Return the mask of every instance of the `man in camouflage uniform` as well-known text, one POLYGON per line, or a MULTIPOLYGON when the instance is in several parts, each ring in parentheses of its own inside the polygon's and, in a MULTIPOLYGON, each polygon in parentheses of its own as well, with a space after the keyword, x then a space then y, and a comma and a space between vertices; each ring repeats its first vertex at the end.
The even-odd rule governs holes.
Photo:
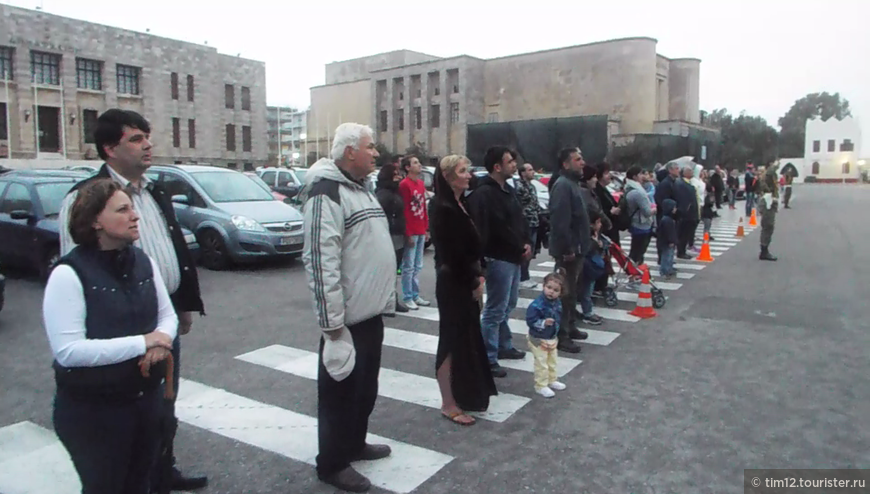
MULTIPOLYGON (((531 239, 530 241, 533 249, 533 258, 537 239, 537 234, 540 223, 540 215, 544 212, 539 203, 536 190, 532 182, 535 176, 535 171, 531 163, 525 163, 519 170, 519 174, 520 180, 516 182, 517 188, 517 197, 523 209, 523 214, 526 220, 531 239)), ((521 279, 520 287, 526 289, 536 289, 538 284, 530 279, 529 268, 531 259, 523 262, 521 272, 521 279)))
POLYGON ((772 239, 775 223, 776 214, 778 210, 779 194, 779 187, 777 178, 778 162, 773 163, 764 171, 758 186, 759 210, 761 217, 761 230, 760 243, 761 251, 759 256, 759 260, 776 261, 777 257, 773 256, 769 251, 769 246, 772 239))

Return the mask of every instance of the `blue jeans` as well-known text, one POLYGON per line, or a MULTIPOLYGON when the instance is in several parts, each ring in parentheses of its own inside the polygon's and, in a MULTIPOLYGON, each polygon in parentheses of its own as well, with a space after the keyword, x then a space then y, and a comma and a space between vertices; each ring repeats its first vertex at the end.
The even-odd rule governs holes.
POLYGON ((498 363, 498 352, 513 349, 512 337, 508 322, 510 314, 516 307, 518 301, 521 266, 504 261, 496 260, 487 258, 486 279, 485 285, 487 294, 486 302, 482 313, 481 324, 482 335, 487 349, 487 357, 491 365, 498 363))
POLYGON ((745 205, 745 213, 746 217, 751 215, 751 211, 755 205, 756 198, 755 193, 751 192, 746 192, 745 195, 746 204, 745 205))
POLYGON ((415 235, 410 237, 411 241, 405 248, 402 263, 402 288, 405 302, 416 300, 419 296, 419 275, 423 266, 423 256, 425 248, 425 235, 415 235))
POLYGON ((664 248, 661 255, 660 270, 660 275, 671 275, 675 274, 674 268, 675 252, 675 247, 672 245, 664 248))
POLYGON ((595 282, 597 280, 584 278, 581 283, 579 297, 579 303, 580 301, 583 316, 588 317, 593 315, 593 305, 591 296, 593 291, 595 282))

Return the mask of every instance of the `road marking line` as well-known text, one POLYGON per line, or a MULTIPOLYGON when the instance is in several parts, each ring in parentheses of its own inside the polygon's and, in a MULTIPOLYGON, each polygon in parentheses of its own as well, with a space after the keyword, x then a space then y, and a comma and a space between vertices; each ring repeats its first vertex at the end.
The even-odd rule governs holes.
MULTIPOLYGON (((436 379, 389 369, 381 367, 380 371, 378 391, 379 396, 440 410, 442 400, 436 379)), ((307 379, 317 380, 318 366, 318 354, 316 353, 276 344, 237 356, 236 359, 259 365, 307 379)), ((498 422, 504 422, 526 404, 530 402, 529 398, 501 392, 490 399, 489 409, 485 412, 471 414, 482 419, 498 422)))
MULTIPOLYGON (((318 448, 317 419, 254 400, 196 382, 182 379, 176 404, 176 415, 180 421, 234 440, 272 452, 314 466, 318 448)), ((392 449, 392 454, 387 458, 375 461, 363 461, 354 463, 355 469, 369 478, 373 485, 398 493, 408 493, 414 490, 453 460, 452 456, 368 433, 367 442, 388 444, 392 449)))
MULTIPOLYGON (((585 343, 602 346, 607 346, 620 335, 619 333, 607 331, 603 331, 579 328, 589 333, 589 338, 583 342, 585 343)), ((429 307, 420 307, 418 310, 400 314, 400 315, 420 319, 435 321, 439 318, 437 309, 429 307)), ((525 320, 517 319, 509 319, 508 326, 513 334, 524 335, 528 335, 528 327, 525 320)))
MULTIPOLYGON (((391 347, 414 351, 430 355, 436 356, 438 340, 437 336, 391 328, 385 328, 384 345, 391 347)), ((528 372, 534 372, 534 359, 530 352, 526 352, 524 359, 520 360, 499 360, 500 365, 505 368, 528 372)), ((563 377, 580 364, 583 360, 560 356, 558 360, 557 371, 558 376, 563 377)))

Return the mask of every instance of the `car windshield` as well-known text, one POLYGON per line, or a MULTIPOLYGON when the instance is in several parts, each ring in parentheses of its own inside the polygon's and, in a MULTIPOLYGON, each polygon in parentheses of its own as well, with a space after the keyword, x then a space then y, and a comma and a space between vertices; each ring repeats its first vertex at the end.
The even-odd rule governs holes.
POLYGON ((255 174, 250 174, 246 173, 244 174, 248 177, 271 194, 271 190, 266 182, 259 176, 255 174))
POLYGON ((294 172, 300 184, 304 185, 305 183, 305 178, 307 171, 307 169, 294 169, 294 172))
POLYGON ((270 193, 252 180, 237 172, 213 172, 209 171, 192 173, 194 180, 203 188, 205 192, 216 203, 232 202, 259 201, 270 201, 274 200, 270 193))
POLYGON ((74 180, 66 182, 59 182, 41 183, 36 185, 36 191, 43 210, 46 217, 58 215, 60 211, 62 202, 64 198, 70 190, 75 184, 74 180))

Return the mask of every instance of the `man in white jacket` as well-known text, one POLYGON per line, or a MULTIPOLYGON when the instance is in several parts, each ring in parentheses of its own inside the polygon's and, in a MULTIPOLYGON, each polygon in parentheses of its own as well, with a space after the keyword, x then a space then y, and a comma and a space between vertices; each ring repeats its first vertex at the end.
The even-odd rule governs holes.
POLYGON ((384 330, 383 314, 394 314, 396 259, 385 213, 376 198, 366 189, 365 180, 373 170, 377 156, 371 127, 347 122, 336 129, 330 159, 324 158, 313 165, 306 177, 307 184, 299 196, 304 205, 305 245, 303 257, 319 326, 323 333, 320 344, 318 379, 318 431, 319 453, 316 459, 317 474, 321 480, 340 489, 352 492, 365 492, 371 487, 371 482, 350 465, 352 461, 381 459, 390 455, 390 446, 365 444, 368 422, 378 394, 378 379, 384 330))

